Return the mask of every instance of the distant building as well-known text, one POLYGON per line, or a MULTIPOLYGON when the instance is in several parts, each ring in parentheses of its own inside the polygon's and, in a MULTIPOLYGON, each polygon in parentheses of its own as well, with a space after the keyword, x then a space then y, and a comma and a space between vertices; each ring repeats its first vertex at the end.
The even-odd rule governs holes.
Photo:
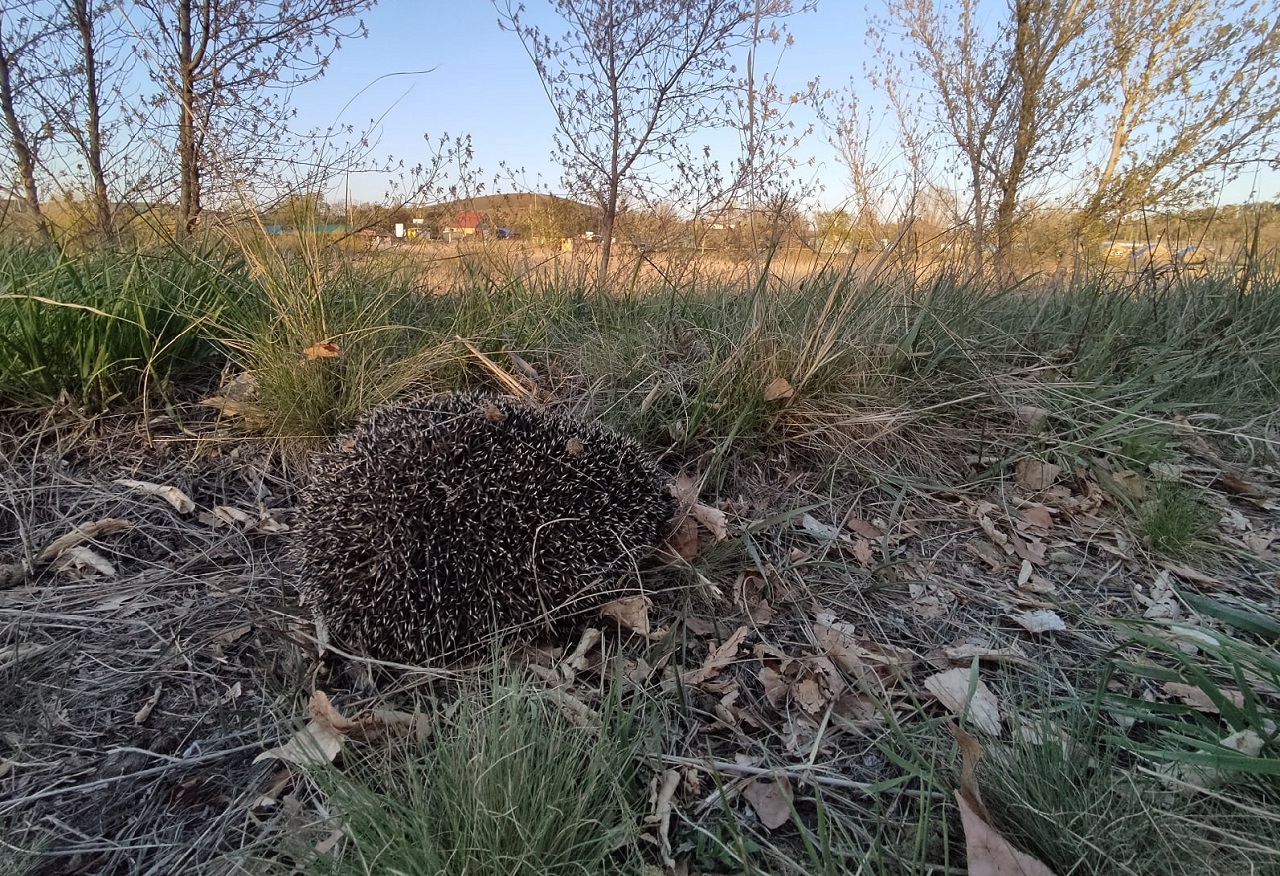
POLYGON ((460 211, 455 214, 452 224, 442 229, 442 233, 446 240, 451 240, 473 236, 477 234, 483 237, 488 237, 493 228, 493 224, 488 214, 475 211, 460 211))

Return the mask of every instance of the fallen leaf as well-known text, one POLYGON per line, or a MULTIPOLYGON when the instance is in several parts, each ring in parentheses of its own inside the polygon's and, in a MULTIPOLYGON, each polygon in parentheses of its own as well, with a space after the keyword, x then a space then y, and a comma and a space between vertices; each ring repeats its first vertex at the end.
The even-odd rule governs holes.
POLYGON ((698 525, 696 520, 691 516, 686 516, 668 539, 668 546, 673 553, 680 558, 687 561, 695 559, 699 552, 698 525))
POLYGON ((1025 489, 1035 492, 1045 490, 1053 485, 1062 471, 1062 467, 1033 458, 1023 458, 1016 466, 1015 477, 1017 484, 1025 489))
POLYGON ((722 541, 728 538, 727 518, 724 512, 716 508, 700 503, 692 505, 691 513, 712 534, 717 542, 722 541))
POLYGON ((1015 535, 1010 538, 1010 543, 1015 553, 1020 559, 1031 562, 1037 565, 1045 565, 1046 549, 1045 544, 1037 539, 1025 540, 1015 535))
POLYGON ((758 672, 758 677, 764 689, 765 695, 768 700, 775 708, 779 708, 785 703, 790 684, 781 672, 768 665, 763 665, 758 672))
POLYGON ((164 499, 180 513, 186 514, 192 512, 195 508, 194 502, 184 493, 176 487, 135 480, 123 479, 116 479, 115 484, 164 499))
POLYGON ((809 674, 792 687, 793 701, 811 715, 818 715, 824 710, 828 702, 828 698, 816 678, 809 674))
POLYGON ((884 533, 881 529, 870 522, 860 518, 852 518, 847 520, 845 525, 859 535, 866 539, 873 541, 883 538, 884 533))
POLYGON ((997 548, 989 542, 976 538, 968 541, 964 547, 967 552, 988 564, 993 571, 1000 571, 1005 565, 1005 555, 997 548))
POLYGON ((279 759, 305 767, 330 763, 342 749, 352 724, 335 709, 324 692, 317 689, 311 696, 308 709, 311 717, 306 726, 282 745, 263 751, 253 759, 255 763, 272 758, 279 759))
POLYGON ((664 772, 659 786, 656 776, 651 787, 651 813, 646 818, 647 822, 656 826, 658 835, 661 856, 669 872, 675 870, 675 863, 670 837, 670 827, 674 806, 674 796, 681 783, 681 775, 678 770, 669 769, 664 772))
POLYGON ((341 351, 337 343, 331 340, 325 340, 314 344, 304 349, 303 354, 306 359, 311 360, 330 358, 339 358, 341 355, 341 351))
POLYGON ((997 697, 981 680, 976 678, 971 668, 957 668, 927 677, 923 686, 953 714, 962 718, 967 717, 976 727, 991 736, 999 736, 1001 732, 1001 719, 997 697))
POLYGON ((905 683, 913 667, 915 656, 908 650, 857 636, 854 625, 836 619, 830 612, 818 612, 812 629, 814 644, 856 684, 876 681, 883 690, 905 683))
POLYGON ((526 360, 514 352, 505 349, 506 353, 516 371, 521 374, 536 382, 540 379, 538 371, 526 360))
POLYGON ((854 556, 859 562, 863 569, 871 568, 873 562, 874 556, 870 541, 865 538, 858 538, 855 542, 852 549, 854 556))
POLYGON ((108 577, 115 577, 116 571, 113 565, 103 557, 87 547, 81 546, 75 546, 61 552, 57 566, 59 570, 75 569, 80 570, 90 569, 108 577))
POLYGON ((219 505, 212 508, 212 513, 215 520, 223 524, 244 529, 253 528, 257 523, 257 516, 244 511, 233 506, 219 505))
POLYGON ((682 472, 674 478, 671 488, 671 491, 680 508, 685 509, 690 508, 699 502, 700 483, 698 479, 686 473, 682 472))
POLYGON ((714 677, 724 668, 732 663, 736 657, 739 646, 751 630, 748 626, 741 626, 722 644, 711 651, 700 668, 685 673, 684 680, 687 685, 697 686, 714 677))
POLYGON ((32 642, 18 642, 11 644, 6 644, 0 651, 0 671, 5 670, 24 660, 35 656, 47 649, 48 645, 32 642))
POLYGON ((1151 585, 1149 597, 1144 597, 1140 594, 1136 594, 1140 601, 1147 605, 1144 617, 1155 620, 1176 620, 1182 616, 1182 606, 1175 590, 1172 586, 1169 571, 1161 571, 1155 577, 1151 585))
POLYGON ((1065 631, 1067 627, 1064 620, 1054 611, 1044 609, 1038 610, 1021 612, 1011 615, 1012 619, 1026 630, 1032 633, 1040 633, 1058 631, 1065 631))
POLYGON ((823 541, 835 541, 839 540, 850 541, 849 537, 837 527, 821 522, 806 512, 801 519, 801 526, 807 532, 823 541))
POLYGON ((1134 500, 1141 500, 1145 498, 1147 493, 1146 481, 1136 472, 1129 470, 1123 470, 1112 473, 1108 476, 1104 473, 1100 473, 1100 480, 1109 481, 1114 490, 1134 500))
POLYGON ((742 794, 767 829, 774 830, 789 822, 793 807, 793 795, 789 781, 784 774, 774 778, 761 777, 751 780, 743 789, 742 794))
POLYGON ((935 664, 948 662, 969 664, 974 658, 998 662, 1007 662, 1029 666, 1031 662, 1025 653, 1015 645, 1007 648, 997 648, 966 642, 958 642, 930 652, 926 657, 935 664))
POLYGON ((1024 425, 1027 429, 1033 432, 1038 431, 1050 413, 1046 408, 1030 405, 1023 405, 1015 407, 1015 415, 1018 421, 1024 425))
POLYGON ((766 387, 764 391, 764 400, 768 402, 778 400, 792 398, 795 394, 794 389, 790 383, 784 378, 780 376, 774 378, 766 387))
POLYGON ((1156 461, 1149 464, 1148 468, 1157 480, 1175 482, 1181 480, 1184 474, 1184 466, 1161 462, 1156 461))
POLYGON ((978 740, 962 728, 952 723, 948 727, 957 741, 961 756, 961 779, 955 797, 960 811, 965 840, 968 876, 1054 876, 1053 872, 1037 859, 1018 850, 991 826, 991 816, 981 799, 976 774, 977 766, 983 755, 983 750, 978 740))
POLYGON ((261 512, 257 525, 257 530, 264 533, 277 533, 290 531, 290 526, 278 520, 270 509, 264 509, 261 512))
POLYGON ((958 790, 954 793, 960 811, 965 840, 968 876, 1054 876, 1053 871, 1037 859, 1017 849, 978 814, 968 794, 958 790))
POLYGON ((649 597, 641 595, 621 598, 608 603, 600 608, 600 616, 614 620, 622 627, 648 639, 650 632, 649 608, 654 604, 649 597))
POLYGON ((774 612, 773 608, 765 595, 766 586, 763 580, 757 575, 741 573, 735 585, 735 600, 745 611, 754 624, 758 626, 765 626, 772 622, 774 612))
POLYGON ((1047 506, 1039 504, 1029 504, 1019 509, 1019 514, 1027 525, 1047 530, 1051 529, 1054 523, 1051 511, 1047 506))
POLYGON ((73 529, 50 542, 36 557, 36 563, 46 563, 55 559, 67 549, 99 537, 126 531, 132 528, 132 524, 126 520, 118 518, 103 518, 96 521, 75 526, 73 529))
MULTIPOLYGON (((1177 698, 1198 711, 1213 714, 1219 713, 1219 709, 1210 696, 1200 687, 1179 682, 1167 682, 1162 686, 1165 692, 1177 698)), ((1241 692, 1229 689, 1219 688, 1218 691, 1229 701, 1239 708, 1244 706, 1245 701, 1241 692)))
POLYGON ((158 684, 148 700, 143 705, 134 716, 133 721, 135 725, 142 725, 148 719, 159 700, 162 692, 162 686, 158 684))

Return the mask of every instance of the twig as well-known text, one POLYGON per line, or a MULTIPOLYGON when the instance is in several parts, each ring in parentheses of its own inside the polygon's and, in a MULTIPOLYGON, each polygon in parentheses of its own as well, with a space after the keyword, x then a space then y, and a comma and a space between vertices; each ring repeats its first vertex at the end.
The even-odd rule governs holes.
MULTIPOLYGON (((885 792, 874 784, 816 774, 808 767, 797 769, 756 767, 717 760, 702 760, 671 755, 663 755, 661 761, 672 764, 747 776, 784 776, 801 784, 808 783, 858 791, 868 796, 876 797, 885 792)), ((939 803, 948 800, 947 796, 938 792, 928 792, 909 789, 897 789, 896 793, 915 798, 927 798, 939 803)))
MULTIPOLYGON (((89 792, 128 779, 137 779, 161 774, 182 766, 192 766, 216 760, 245 751, 265 748, 265 742, 257 741, 245 745, 184 759, 172 759, 167 764, 117 776, 101 779, 70 787, 49 789, 22 797, 9 800, 0 805, 0 814, 8 813, 34 801, 63 795, 89 792)), ((155 756, 168 757, 150 752, 146 752, 155 756)))

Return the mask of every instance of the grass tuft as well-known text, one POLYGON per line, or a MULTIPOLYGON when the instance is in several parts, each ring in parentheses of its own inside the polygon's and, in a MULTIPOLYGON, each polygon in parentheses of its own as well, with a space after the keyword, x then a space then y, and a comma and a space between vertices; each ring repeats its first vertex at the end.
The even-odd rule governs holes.
POLYGON ((344 825, 349 841, 332 855, 316 856, 311 872, 334 874, 396 873, 503 874, 538 876, 625 872, 627 859, 635 860, 640 813, 634 761, 637 743, 630 717, 614 707, 607 710, 602 728, 577 727, 565 718, 556 705, 504 672, 496 671, 487 679, 465 684, 456 701, 433 709, 429 740, 355 752, 347 757, 342 771, 328 768, 313 778, 344 825))

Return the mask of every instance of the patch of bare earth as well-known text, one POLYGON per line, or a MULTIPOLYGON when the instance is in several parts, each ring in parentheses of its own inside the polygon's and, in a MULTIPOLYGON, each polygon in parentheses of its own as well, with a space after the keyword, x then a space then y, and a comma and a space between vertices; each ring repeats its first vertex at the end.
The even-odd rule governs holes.
POLYGON ((12 851, 32 851, 30 874, 161 874, 232 871, 239 852, 260 833, 260 818, 250 810, 271 766, 253 763, 254 755, 279 735, 278 718, 292 711, 304 666, 281 635, 289 624, 276 561, 286 524, 287 490, 274 481, 254 443, 222 439, 207 425, 193 423, 191 431, 162 416, 145 425, 136 418, 80 420, 70 414, 55 421, 12 418, 6 421, 0 482, 0 562, 8 569, 0 596, 0 837, 12 851))

